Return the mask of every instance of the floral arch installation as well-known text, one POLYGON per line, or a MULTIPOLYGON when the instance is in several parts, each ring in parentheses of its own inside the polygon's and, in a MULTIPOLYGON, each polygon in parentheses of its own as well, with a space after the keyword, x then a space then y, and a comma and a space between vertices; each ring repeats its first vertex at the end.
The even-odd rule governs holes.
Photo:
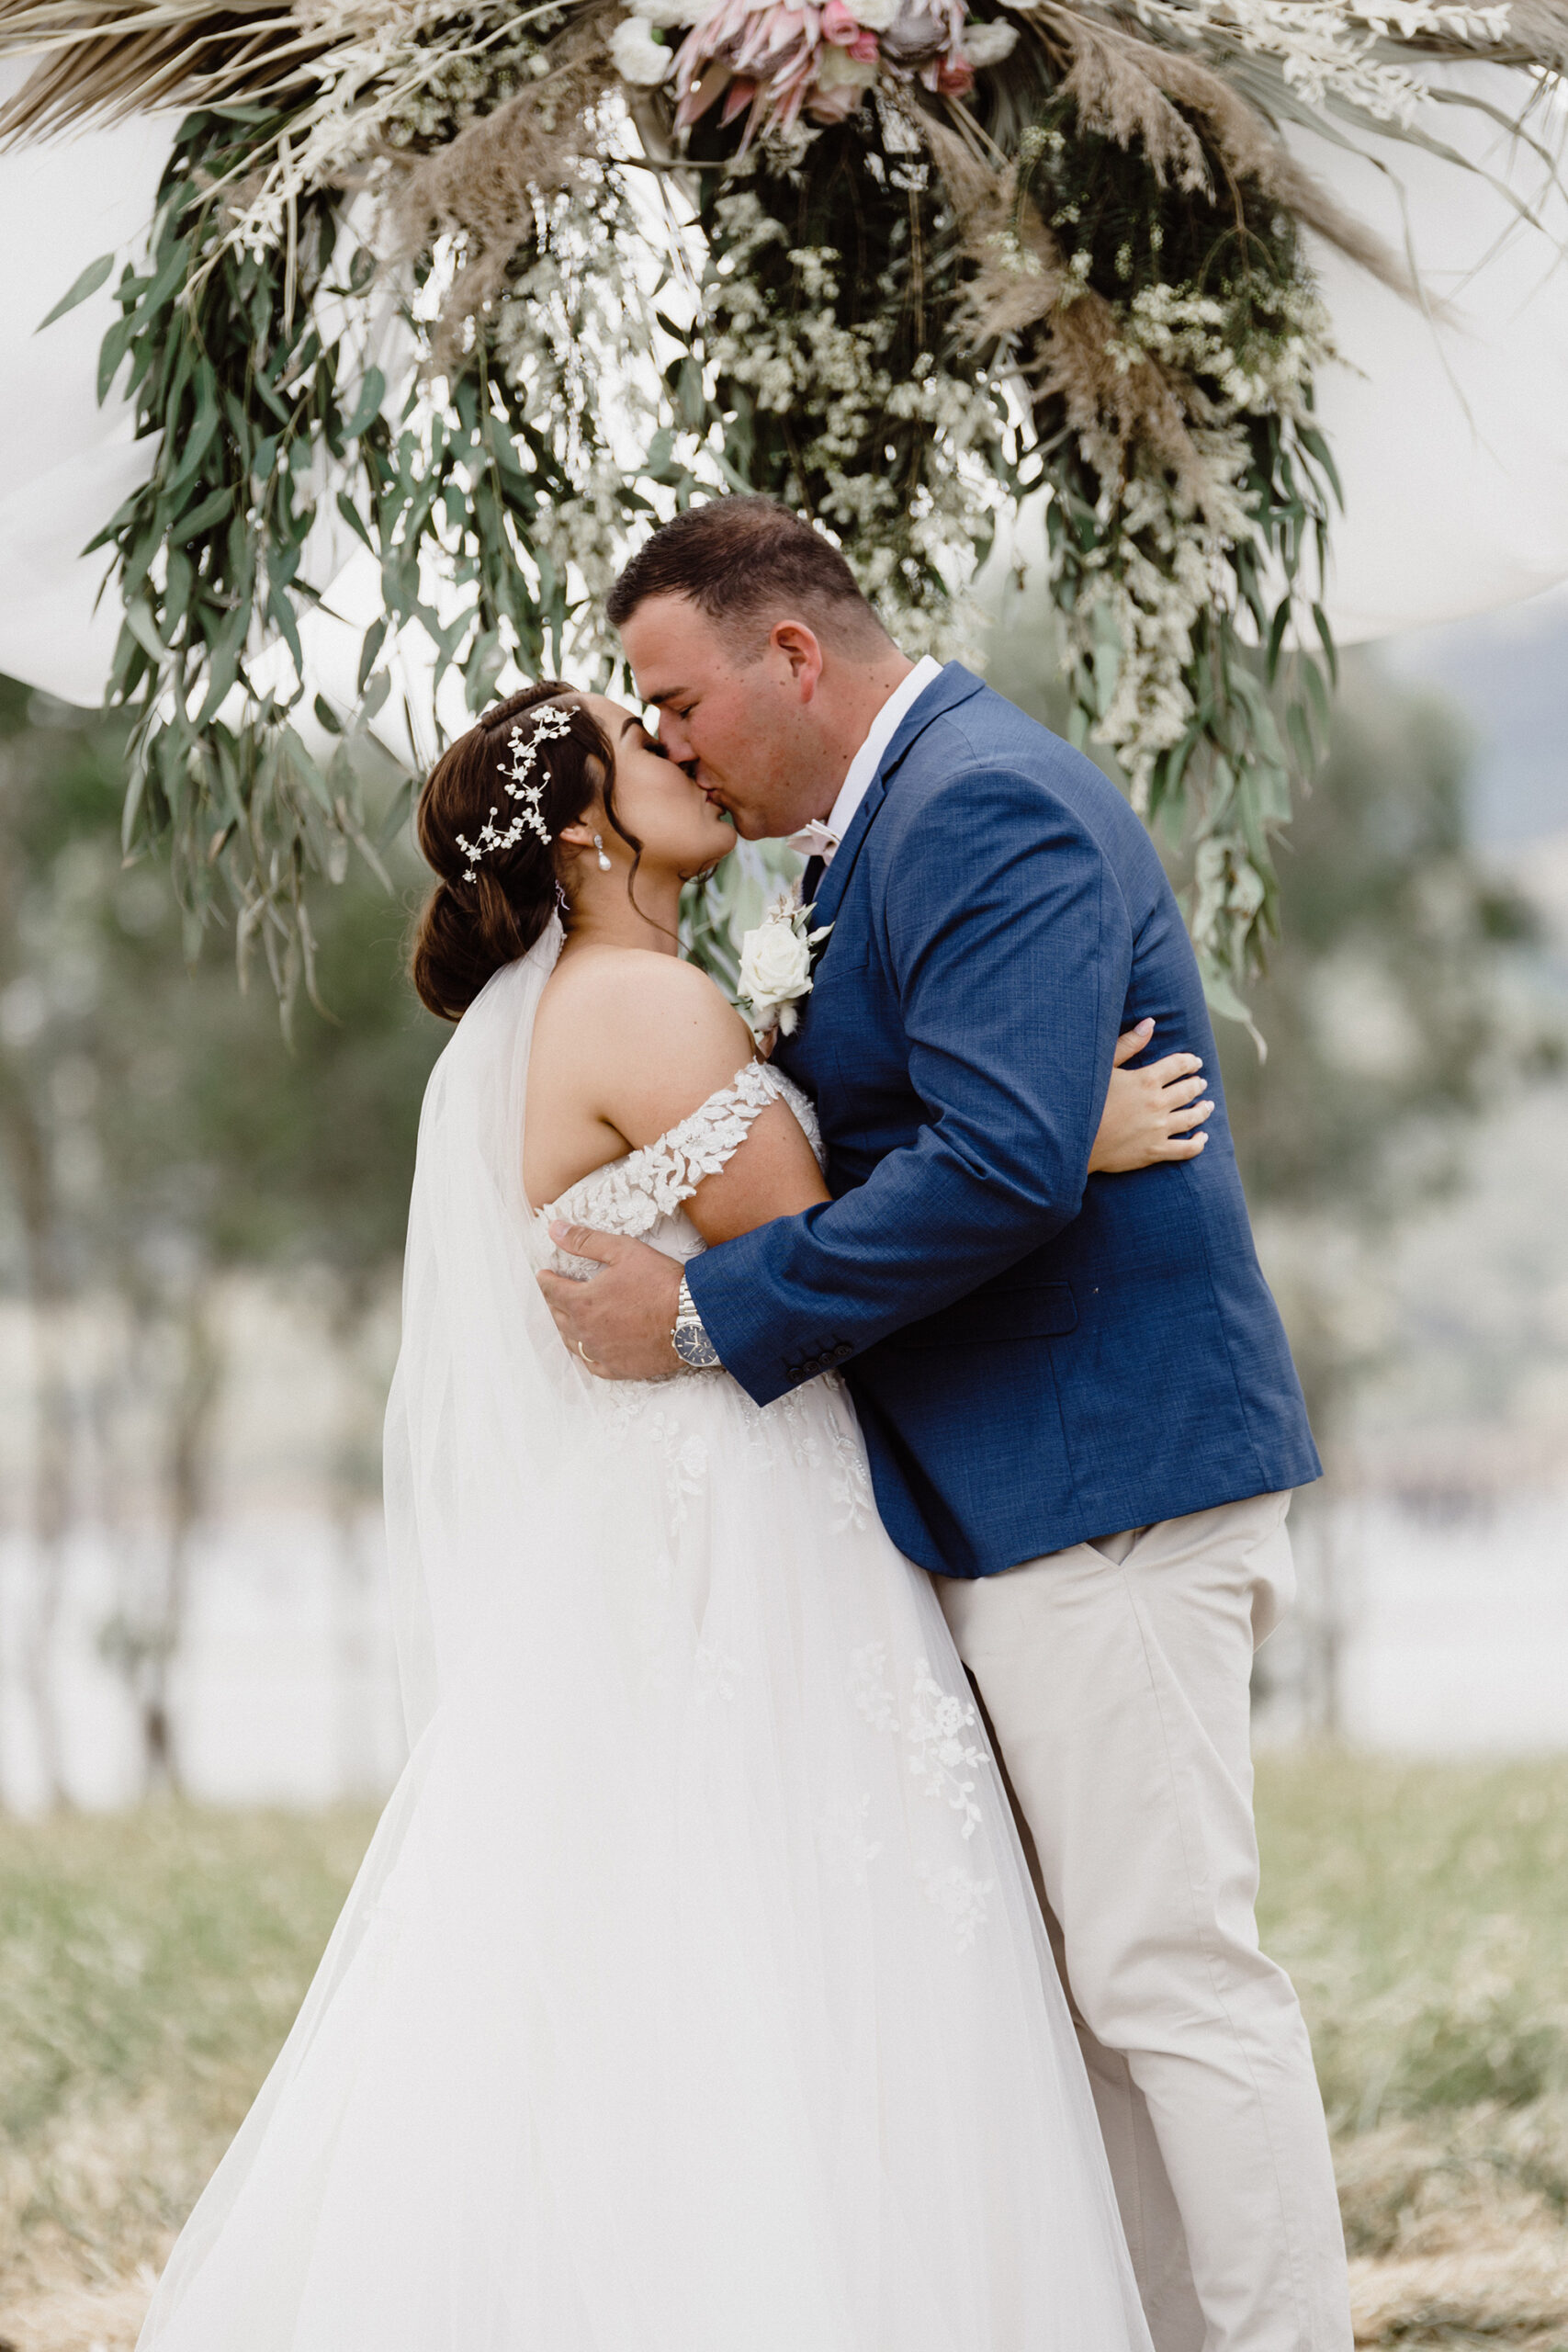
MULTIPOLYGON (((1189 922, 1216 1009, 1236 1015, 1277 922, 1271 844, 1321 750, 1336 661, 1321 590, 1338 486, 1313 395, 1334 343, 1303 242, 1310 232, 1397 285, 1404 270, 1294 158, 1288 134, 1303 124, 1354 147, 1403 139, 1445 153, 1443 105, 1495 103, 1430 81, 1435 60, 1516 68, 1519 135, 1550 156, 1568 45, 1568 0, 1471 6, 1437 0, 570 0, 524 7, 496 0, 2 0, 0 51, 39 61, 0 122, 12 140, 132 109, 179 114, 148 251, 123 265, 99 387, 127 386, 156 461, 101 534, 125 614, 108 695, 134 718, 127 848, 165 838, 192 916, 233 912, 242 958, 259 941, 285 996, 311 965, 306 882, 367 839, 355 755, 420 648, 432 686, 456 673, 476 711, 511 669, 613 677, 596 602, 649 523, 693 499, 737 489, 775 492, 832 535, 907 650, 963 643, 964 586, 1009 510, 1042 489, 1075 736, 1111 762, 1142 813, 1186 848, 1189 922), (377 589, 346 695, 317 692, 308 647, 348 547, 377 589)), ((62 300, 62 311, 113 277, 106 255, 62 300)))

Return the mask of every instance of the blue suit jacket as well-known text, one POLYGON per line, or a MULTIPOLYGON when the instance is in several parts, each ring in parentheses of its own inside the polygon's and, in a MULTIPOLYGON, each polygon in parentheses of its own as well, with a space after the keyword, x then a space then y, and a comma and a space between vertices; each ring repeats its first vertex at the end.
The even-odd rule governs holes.
POLYGON ((1198 969, 1169 885, 1142 823, 1092 763, 953 663, 908 713, 818 891, 817 922, 832 923, 799 1028, 777 1058, 818 1102, 832 1201, 710 1250, 690 1266, 691 1292, 725 1365, 760 1404, 840 1363, 861 1413, 881 1516, 899 1548, 929 1567, 959 1577, 983 1576, 1078 1541, 1314 1480, 1321 1472, 1284 1334, 1253 1248, 1198 969), (1201 1157, 1126 1175, 1087 1176, 1119 1033, 1147 1014, 1156 1023, 1150 1057, 1183 1048, 1200 1052, 1216 1107, 1201 1157))

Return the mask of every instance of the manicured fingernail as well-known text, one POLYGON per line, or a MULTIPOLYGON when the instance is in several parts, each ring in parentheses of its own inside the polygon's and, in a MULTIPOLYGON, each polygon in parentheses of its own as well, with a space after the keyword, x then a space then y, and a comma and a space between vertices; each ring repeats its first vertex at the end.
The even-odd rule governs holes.
POLYGON ((568 1238, 571 1229, 569 1226, 558 1220, 552 1222, 549 1230, 552 1238, 558 1241, 563 1241, 568 1238))

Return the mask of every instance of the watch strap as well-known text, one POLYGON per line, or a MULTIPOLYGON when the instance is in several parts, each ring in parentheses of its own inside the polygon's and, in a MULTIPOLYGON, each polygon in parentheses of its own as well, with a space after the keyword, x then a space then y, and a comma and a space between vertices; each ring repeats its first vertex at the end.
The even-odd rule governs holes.
POLYGON ((720 1359, 706 1331, 691 1293, 688 1282, 682 1273, 678 1298, 677 1315, 671 1339, 674 1351, 683 1368, 694 1371, 719 1368, 720 1359))

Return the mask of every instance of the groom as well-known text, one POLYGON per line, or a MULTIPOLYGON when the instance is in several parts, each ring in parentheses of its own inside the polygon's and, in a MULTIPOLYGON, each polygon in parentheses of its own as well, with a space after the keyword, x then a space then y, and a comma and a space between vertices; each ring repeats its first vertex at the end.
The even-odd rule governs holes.
POLYGON ((1247 1703, 1252 1651, 1292 1597, 1289 1491, 1320 1472, 1285 1338, 1256 1260, 1221 1093, 1201 1157, 1113 1178, 1086 1174, 1119 1032, 1152 1016, 1157 1049, 1214 1054, 1197 968, 1169 887, 1143 826, 1093 765, 954 664, 910 663, 888 639, 836 550, 773 501, 738 496, 691 508, 655 534, 619 578, 607 605, 663 744, 748 836, 804 835, 816 925, 831 924, 800 1025, 776 1057, 817 1101, 833 1201, 705 1251, 688 1271, 642 1244, 571 1231, 568 1247, 604 1264, 590 1285, 543 1277, 562 1333, 610 1377, 667 1374, 678 1314, 685 1359, 716 1356, 759 1404, 842 1365, 863 1426, 881 1514, 897 1544, 929 1569, 995 1734, 1078 2025, 1156 2352, 1346 2352, 1350 2337, 1343 2248, 1325 2132, 1306 2034, 1289 1979, 1258 1950, 1247 1703))

